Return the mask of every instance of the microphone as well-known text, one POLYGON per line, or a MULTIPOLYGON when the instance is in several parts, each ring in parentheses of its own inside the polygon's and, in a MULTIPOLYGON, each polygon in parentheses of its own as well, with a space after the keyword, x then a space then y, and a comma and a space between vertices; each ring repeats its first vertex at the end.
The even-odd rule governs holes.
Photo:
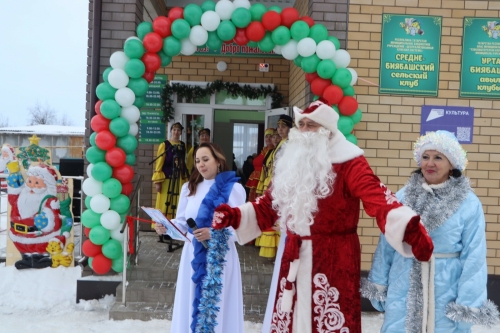
MULTIPOLYGON (((198 228, 196 223, 192 218, 188 218, 190 219, 187 219, 187 223, 189 227, 193 230, 193 232, 197 230, 198 228)), ((206 241, 207 240, 202 240, 204 241, 200 241, 200 243, 205 247, 203 248, 208 249, 208 245, 206 241)))

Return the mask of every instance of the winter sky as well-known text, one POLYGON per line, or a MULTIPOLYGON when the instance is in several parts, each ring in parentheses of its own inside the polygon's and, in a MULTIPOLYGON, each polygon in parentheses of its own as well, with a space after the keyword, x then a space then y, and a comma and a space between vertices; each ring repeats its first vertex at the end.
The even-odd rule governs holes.
POLYGON ((48 0, 44 1, 28 0, 5 0, 0 2, 0 102, 0 121, 8 117, 8 126, 26 126, 28 119, 28 109, 38 102, 43 106, 47 105, 58 112, 58 119, 65 113, 75 126, 84 126, 85 112, 87 56, 88 0, 48 0))

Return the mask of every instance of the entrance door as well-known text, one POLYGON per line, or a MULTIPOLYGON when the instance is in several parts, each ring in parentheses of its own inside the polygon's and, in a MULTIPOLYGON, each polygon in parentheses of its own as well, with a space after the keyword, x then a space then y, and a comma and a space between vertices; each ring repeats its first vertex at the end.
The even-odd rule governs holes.
POLYGON ((289 107, 285 107, 281 108, 266 110, 265 113, 265 128, 275 128, 277 127, 277 123, 280 115, 284 114, 286 115, 290 115, 290 112, 289 107))
POLYGON ((192 106, 182 105, 177 105, 175 108, 175 114, 174 121, 170 123, 181 122, 185 128, 183 132, 181 140, 185 142, 188 150, 194 145, 198 143, 198 131, 203 128, 209 128, 212 134, 212 140, 213 138, 213 110, 210 106, 204 105, 196 105, 192 106))

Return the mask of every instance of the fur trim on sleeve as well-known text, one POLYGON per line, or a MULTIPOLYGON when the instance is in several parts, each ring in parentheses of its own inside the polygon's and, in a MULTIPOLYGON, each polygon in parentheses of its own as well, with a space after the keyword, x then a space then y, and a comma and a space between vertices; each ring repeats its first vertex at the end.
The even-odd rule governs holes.
POLYGON ((470 307, 452 302, 449 303, 446 307, 446 317, 453 321, 458 322, 465 322, 471 324, 481 325, 485 326, 489 328, 495 325, 500 322, 499 315, 500 315, 496 305, 490 300, 486 300, 481 307, 477 308, 470 307))
POLYGON ((387 294, 387 286, 380 285, 372 282, 370 281, 366 278, 362 278, 361 281, 361 289, 360 287, 361 296, 370 300, 375 300, 380 302, 384 302, 386 300, 387 294))

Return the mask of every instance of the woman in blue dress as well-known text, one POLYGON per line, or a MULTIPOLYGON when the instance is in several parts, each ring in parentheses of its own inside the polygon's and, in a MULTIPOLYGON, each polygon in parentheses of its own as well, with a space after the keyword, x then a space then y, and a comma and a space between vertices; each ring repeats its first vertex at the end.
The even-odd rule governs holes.
POLYGON ((376 309, 385 313, 384 321, 381 332, 407 332, 411 333, 432 332, 471 332, 471 326, 475 324, 491 326, 498 322, 498 310, 494 303, 488 300, 486 291, 487 277, 485 222, 482 205, 470 186, 469 179, 462 174, 467 164, 466 153, 452 133, 445 131, 436 131, 420 137, 415 144, 413 154, 419 168, 411 176, 407 184, 396 195, 399 201, 411 208, 419 214, 434 243, 434 253, 429 262, 420 262, 410 257, 404 257, 394 250, 381 234, 368 279, 362 282, 362 295, 370 300, 376 309))

